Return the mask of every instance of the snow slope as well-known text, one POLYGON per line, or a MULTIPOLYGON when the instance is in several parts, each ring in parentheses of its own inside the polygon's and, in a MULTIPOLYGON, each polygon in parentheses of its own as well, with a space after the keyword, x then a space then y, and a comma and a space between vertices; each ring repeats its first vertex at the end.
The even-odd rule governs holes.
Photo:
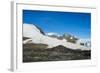
POLYGON ((58 37, 61 36, 59 34, 51 32, 45 34, 48 36, 50 36, 54 35, 58 37))
POLYGON ((89 50, 91 49, 77 44, 69 43, 71 42, 66 42, 66 40, 65 39, 61 40, 60 40, 56 38, 49 37, 45 35, 42 34, 38 28, 36 28, 36 26, 32 24, 23 24, 23 35, 24 37, 28 37, 31 38, 33 43, 37 43, 38 45, 38 43, 47 44, 48 46, 48 48, 52 48, 57 46, 60 45, 64 46, 71 49, 78 49, 85 50, 89 50))

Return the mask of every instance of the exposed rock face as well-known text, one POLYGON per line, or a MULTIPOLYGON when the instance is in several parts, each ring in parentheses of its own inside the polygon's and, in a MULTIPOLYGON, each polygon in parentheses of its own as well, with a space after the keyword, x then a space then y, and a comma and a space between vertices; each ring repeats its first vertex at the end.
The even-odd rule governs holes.
POLYGON ((45 35, 45 32, 39 27, 35 25, 40 31, 41 34, 45 35))
POLYGON ((31 39, 30 38, 26 37, 23 37, 23 40, 31 39))

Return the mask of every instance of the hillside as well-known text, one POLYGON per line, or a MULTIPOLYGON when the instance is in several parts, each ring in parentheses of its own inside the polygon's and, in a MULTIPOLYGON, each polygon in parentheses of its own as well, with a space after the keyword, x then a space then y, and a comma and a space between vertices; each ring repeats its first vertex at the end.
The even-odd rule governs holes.
POLYGON ((85 51, 87 50, 84 51, 80 50, 73 50, 69 48, 67 48, 61 45, 51 48, 47 48, 47 45, 43 44, 36 44, 31 43, 27 44, 24 44, 23 47, 23 60, 24 64, 26 62, 32 62, 47 61, 60 61, 71 60, 75 60, 90 59, 91 57, 91 51, 89 50, 85 51))

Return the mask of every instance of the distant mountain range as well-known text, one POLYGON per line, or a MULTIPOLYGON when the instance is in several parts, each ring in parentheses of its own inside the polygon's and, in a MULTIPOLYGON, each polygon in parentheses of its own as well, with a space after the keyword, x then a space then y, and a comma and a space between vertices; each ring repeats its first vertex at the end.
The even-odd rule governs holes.
POLYGON ((69 39, 69 38, 71 39, 72 38, 72 40, 74 39, 76 41, 77 44, 80 44, 83 43, 87 45, 83 45, 88 47, 91 47, 91 40, 90 39, 81 39, 77 37, 66 33, 65 34, 59 35, 58 33, 53 33, 54 32, 46 33, 47 36, 49 36, 49 37, 57 38, 57 39, 62 40, 62 39, 66 39, 67 42, 67 39, 69 39), (76 38, 76 40, 74 38, 76 38), (68 37, 70 37, 68 38, 68 37))

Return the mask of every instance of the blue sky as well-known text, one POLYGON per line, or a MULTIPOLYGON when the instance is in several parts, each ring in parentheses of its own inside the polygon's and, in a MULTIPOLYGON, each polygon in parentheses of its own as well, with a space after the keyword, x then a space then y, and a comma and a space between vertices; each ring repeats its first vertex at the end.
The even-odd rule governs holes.
POLYGON ((88 40, 91 36, 90 37, 91 33, 91 14, 89 13, 84 13, 68 12, 64 12, 48 11, 44 11, 28 10, 23 10, 23 23, 35 24, 36 25, 42 29, 45 33, 52 32, 58 33, 58 34, 62 35, 63 33, 67 33, 77 36, 77 37, 87 39, 88 37, 88 40))

